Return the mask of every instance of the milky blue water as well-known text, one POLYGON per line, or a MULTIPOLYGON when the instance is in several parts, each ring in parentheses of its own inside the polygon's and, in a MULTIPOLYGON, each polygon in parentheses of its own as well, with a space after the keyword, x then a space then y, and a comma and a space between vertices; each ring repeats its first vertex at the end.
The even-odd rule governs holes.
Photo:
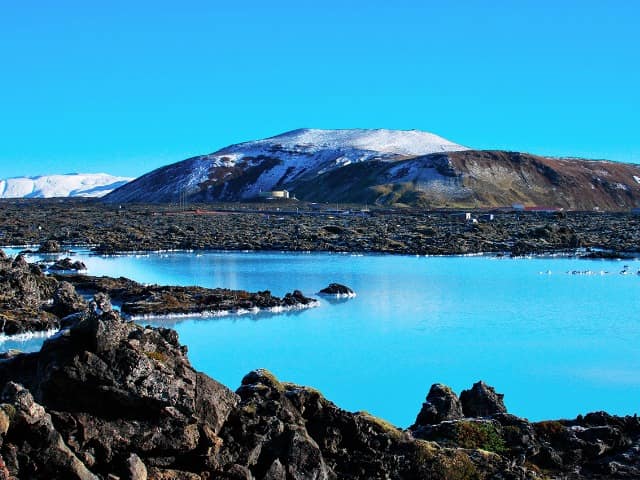
MULTIPOLYGON (((371 255, 212 252, 202 254, 178 253, 115 257, 78 255, 95 275, 127 276, 141 282, 235 288, 255 291, 269 289, 278 296, 297 288, 310 296, 332 281, 350 285, 359 296, 343 301, 322 300, 319 308, 280 314, 249 315, 161 322, 177 329, 194 366, 232 388, 237 388, 243 375, 255 368, 268 368, 282 380, 313 386, 347 410, 366 410, 401 426, 411 425, 432 383, 443 382, 459 392, 481 378, 505 394, 505 402, 510 412, 534 420, 566 417, 601 409, 617 414, 640 413, 640 288, 639 261, 589 261, 565 258, 501 259, 486 257, 426 257, 371 255), (608 271, 603 275, 572 275, 565 272, 576 270, 608 271), (627 263, 630 275, 618 274, 627 263)), ((0 348, 34 348, 34 344, 4 342, 0 348)))

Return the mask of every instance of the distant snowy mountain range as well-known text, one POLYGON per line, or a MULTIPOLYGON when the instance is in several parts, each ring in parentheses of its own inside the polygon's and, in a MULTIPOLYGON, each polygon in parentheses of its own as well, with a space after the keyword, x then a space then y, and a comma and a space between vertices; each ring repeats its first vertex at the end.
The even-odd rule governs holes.
POLYGON ((101 197, 122 186, 129 182, 133 178, 113 176, 101 173, 96 174, 67 174, 9 178, 0 181, 0 198, 40 198, 63 197, 101 197))
POLYGON ((587 210, 625 210, 640 206, 640 165, 616 162, 550 158, 524 153, 495 150, 475 150, 430 133, 416 130, 357 129, 337 130, 299 129, 273 137, 232 145, 210 154, 198 156, 156 169, 134 180, 102 174, 79 174, 16 178, 0 181, 0 198, 29 197, 104 196, 105 201, 121 203, 132 202, 174 202, 185 198, 191 202, 219 202, 250 201, 264 196, 284 196, 282 190, 287 190, 292 198, 314 202, 364 203, 397 207, 444 208, 486 208, 520 205, 587 210))
POLYGON ((510 206, 514 204, 579 209, 623 210, 640 206, 640 165, 614 162, 551 158, 517 152, 474 150, 427 132, 377 129, 373 130, 354 129, 342 130, 299 129, 270 138, 232 145, 210 154, 194 157, 155 170, 119 188, 104 198, 108 202, 175 202, 184 197, 193 202, 246 201, 275 190, 286 190, 297 199, 318 202, 365 203, 389 206, 408 206, 426 208, 469 208, 510 206))

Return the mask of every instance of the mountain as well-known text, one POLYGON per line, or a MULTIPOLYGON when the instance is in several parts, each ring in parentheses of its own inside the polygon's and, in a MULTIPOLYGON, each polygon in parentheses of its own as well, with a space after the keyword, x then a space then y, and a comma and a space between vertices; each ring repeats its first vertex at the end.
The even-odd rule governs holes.
POLYGON ((519 204, 580 209, 622 210, 640 205, 640 165, 613 162, 550 158, 515 152, 473 150, 427 132, 387 130, 330 130, 300 129, 269 138, 230 146, 211 154, 195 157, 157 169, 118 189, 105 197, 108 202, 176 202, 182 195, 195 202, 252 200, 264 192, 286 189, 299 199, 307 201, 368 203, 393 206, 444 207, 498 207, 519 204))
POLYGON ((25 177, 19 177, 0 180, 0 198, 39 198, 62 197, 101 197, 133 180, 126 177, 118 177, 101 173, 96 174, 68 174, 25 177))

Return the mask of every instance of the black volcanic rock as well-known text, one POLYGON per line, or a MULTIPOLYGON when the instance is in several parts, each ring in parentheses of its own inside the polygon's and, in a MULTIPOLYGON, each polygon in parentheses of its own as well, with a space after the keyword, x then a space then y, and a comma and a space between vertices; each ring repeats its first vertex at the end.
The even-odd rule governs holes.
POLYGON ((4 256, 0 258, 0 332, 7 334, 17 334, 26 332, 52 329, 57 327, 59 323, 59 318, 46 310, 58 284, 55 279, 45 276, 37 265, 28 264, 23 256, 19 255, 13 260, 4 256))
POLYGON ((50 270, 57 271, 81 271, 87 269, 86 265, 80 260, 74 261, 70 258, 66 257, 65 259, 57 260, 54 264, 49 267, 50 270))
MULTIPOLYGON (((123 322, 114 311, 99 315, 87 312, 74 326, 47 341, 39 353, 18 355, 0 362, 0 384, 5 385, 2 409, 12 412, 0 451, 9 472, 19 478, 105 478, 108 473, 138 475, 148 467, 185 466, 193 465, 196 458, 204 459, 219 440, 217 434, 238 398, 228 389, 193 369, 185 356, 186 348, 179 345, 175 332, 165 329, 150 329, 123 322)), ((199 460, 197 468, 204 468, 204 460, 199 460)))
POLYGON ((503 401, 504 395, 497 393, 493 387, 486 385, 482 380, 473 385, 471 389, 462 391, 460 395, 460 401, 465 417, 489 417, 498 414, 508 412, 503 401))
POLYGON ((51 416, 42 405, 35 402, 31 393, 22 386, 13 382, 6 382, 1 395, 0 417, 4 417, 6 423, 0 431, 3 435, 3 442, 10 445, 3 445, 3 456, 6 460, 0 467, 0 478, 63 478, 83 480, 98 480, 68 446, 56 429, 51 416), (7 446, 13 447, 6 453, 7 446))
POLYGON ((463 415, 462 407, 457 396, 448 386, 440 384, 434 384, 431 387, 421 410, 416 419, 415 424, 412 428, 440 423, 443 421, 461 419, 463 415))
POLYGON ((38 249, 39 254, 40 253, 57 253, 61 252, 61 248, 60 243, 56 240, 50 239, 42 243, 38 249))
POLYGON ((478 223, 460 221, 459 212, 431 211, 420 209, 386 209, 371 207, 364 212, 354 209, 342 220, 349 222, 340 235, 329 234, 324 227, 336 224, 335 214, 327 209, 329 205, 318 206, 300 202, 294 207, 283 207, 279 213, 272 204, 258 204, 194 205, 191 211, 176 212, 175 205, 126 205, 121 209, 116 205, 72 199, 51 201, 35 200, 3 200, 0 227, 5 243, 12 244, 39 243, 62 231, 70 244, 93 244, 95 252, 108 253, 173 249, 264 250, 355 252, 378 252, 402 254, 443 255, 481 252, 522 255, 534 253, 576 253, 573 245, 579 244, 586 249, 609 251, 619 255, 637 257, 640 243, 640 216, 629 213, 577 212, 556 213, 495 211, 490 214, 478 214, 478 223), (558 232, 547 238, 529 238, 531 232, 549 227, 558 232), (39 223, 44 216, 47 220, 42 230, 29 228, 35 223, 39 223))
POLYGON ((319 294, 325 295, 344 296, 355 296, 355 292, 350 288, 344 285, 336 283, 330 283, 328 286, 320 290, 319 294))
POLYGON ((102 293, 114 300, 122 302, 121 311, 130 316, 157 316, 191 314, 205 314, 230 311, 262 309, 301 308, 317 305, 317 300, 306 296, 298 290, 287 294, 282 298, 274 296, 269 291, 251 292, 218 288, 212 289, 194 286, 173 286, 143 285, 126 278, 98 277, 70 274, 68 275, 55 275, 58 279, 70 282, 80 291, 90 293, 102 293))
POLYGON ((60 318, 85 310, 87 307, 87 303, 82 296, 79 295, 71 284, 63 281, 59 283, 53 294, 53 301, 51 306, 47 307, 48 310, 60 318))
POLYGON ((245 376, 236 394, 192 368, 174 330, 143 327, 122 320, 116 311, 109 311, 102 297, 100 311, 89 310, 77 315, 76 322, 46 342, 39 353, 5 355, 0 361, 0 478, 104 480, 109 479, 257 479, 430 479, 439 480, 464 479, 639 478, 640 418, 616 417, 600 412, 569 421, 531 423, 502 412, 489 419, 459 419, 457 407, 446 407, 454 397, 442 384, 431 387, 429 401, 445 405, 438 413, 449 412, 448 419, 406 432, 364 412, 352 413, 342 410, 312 388, 282 382, 266 370, 254 370, 245 376))

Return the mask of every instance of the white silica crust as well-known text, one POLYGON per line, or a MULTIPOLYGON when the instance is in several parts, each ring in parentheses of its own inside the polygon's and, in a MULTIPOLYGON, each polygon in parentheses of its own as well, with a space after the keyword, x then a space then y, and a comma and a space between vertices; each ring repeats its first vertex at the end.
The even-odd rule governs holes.
POLYGON ((335 294, 325 293, 318 293, 318 295, 334 298, 354 298, 357 296, 355 292, 351 293, 339 293, 335 294))
POLYGON ((142 320, 163 319, 186 318, 210 318, 223 317, 231 315, 239 315, 256 314, 261 312, 280 313, 297 310, 302 310, 317 307, 321 304, 317 301, 313 301, 306 305, 281 306, 263 309, 258 308, 230 310, 212 311, 208 311, 189 313, 159 314, 155 314, 133 315, 123 314, 127 319, 137 321, 142 320))
POLYGON ((23 341, 27 341, 36 338, 48 338, 56 334, 60 330, 56 329, 51 329, 46 331, 34 332, 29 332, 13 335, 0 334, 0 344, 1 344, 7 341, 17 341, 19 342, 23 341))

